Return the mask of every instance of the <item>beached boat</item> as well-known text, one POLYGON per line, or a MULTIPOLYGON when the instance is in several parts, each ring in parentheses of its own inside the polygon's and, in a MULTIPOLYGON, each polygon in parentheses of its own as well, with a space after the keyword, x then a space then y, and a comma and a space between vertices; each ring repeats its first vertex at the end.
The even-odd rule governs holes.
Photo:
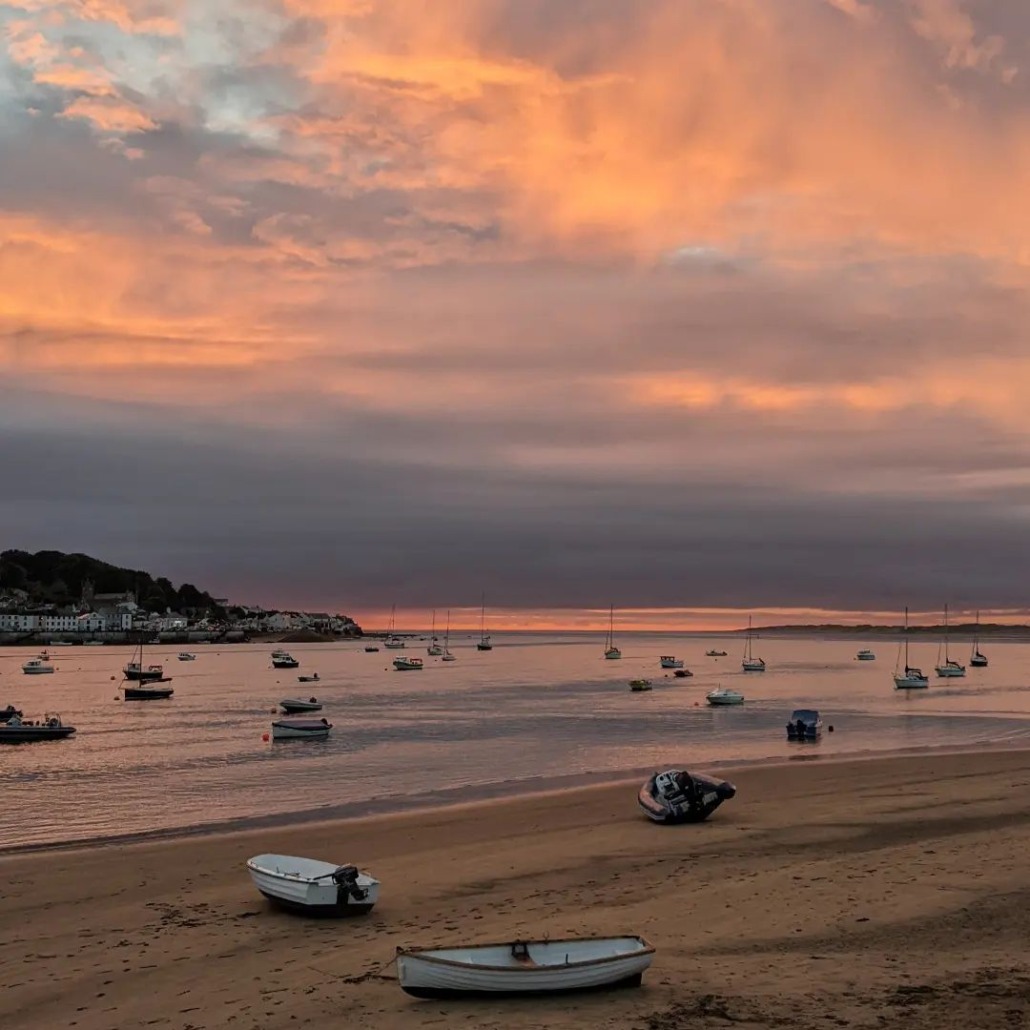
POLYGON ((706 700, 709 705, 714 706, 728 706, 743 705, 745 698, 741 692, 728 688, 718 687, 706 694, 706 700))
POLYGON ((727 652, 723 650, 710 649, 705 652, 705 655, 709 657, 722 657, 727 656, 727 652))
POLYGON ((861 661, 873 661, 876 657, 874 652, 869 649, 861 649, 856 655, 856 660, 861 661))
POLYGON ((655 949, 645 938, 637 936, 538 940, 517 940, 513 942, 440 948, 398 948, 396 959, 399 986, 408 994, 420 998, 545 994, 604 988, 639 986, 644 972, 650 966, 655 949))
POLYGON ((605 643, 604 658, 611 660, 621 659, 622 655, 621 651, 614 643, 614 608, 610 605, 610 617, 608 630, 605 643))
POLYGON ((285 909, 306 915, 335 917, 365 914, 371 910, 378 899, 379 881, 352 865, 338 865, 308 858, 263 853, 250 859, 246 863, 255 886, 269 901, 285 909))
POLYGON ((287 652, 277 652, 272 654, 271 661, 273 668, 278 669, 289 669, 299 667, 300 663, 297 659, 287 652))
POLYGON ((980 619, 979 609, 976 614, 976 621, 969 665, 972 667, 985 667, 989 664, 987 656, 980 651, 978 643, 980 619))
POLYGON ((704 821, 725 800, 735 797, 736 789, 731 783, 679 769, 671 769, 653 774, 640 789, 637 802, 652 821, 664 824, 669 824, 704 821))
POLYGON ((125 701, 142 701, 167 699, 173 696, 175 690, 171 687, 160 685, 167 682, 167 680, 152 680, 142 683, 127 683, 122 687, 125 701))
POLYGON ((319 719, 283 719, 272 722, 272 740, 299 739, 327 739, 333 726, 324 718, 319 719))
POLYGON ((396 671, 413 671, 423 669, 424 665, 422 658, 407 656, 399 656, 393 659, 393 664, 396 671))
POLYGON ((674 676, 678 678, 688 678, 693 676, 692 671, 684 668, 679 668, 674 671, 674 676))
POLYGON ((17 709, 9 703, 5 708, 0 709, 0 723, 5 723, 12 718, 16 716, 20 718, 23 714, 21 710, 17 709))
POLYGON ((943 661, 940 661, 940 649, 938 657, 938 662, 935 668, 936 675, 940 678, 957 678, 966 676, 966 668, 955 660, 951 659, 948 652, 949 625, 948 618, 948 605, 944 606, 944 614, 943 661))
POLYGON ((684 661, 673 656, 660 656, 660 667, 664 669, 682 669, 684 665, 684 661))
POLYGON ((906 606, 904 617, 904 668, 903 672, 896 667, 893 677, 896 689, 917 689, 928 688, 929 680, 920 668, 909 666, 908 623, 908 610, 906 606))
POLYGON ((815 740, 820 736, 822 727, 822 720, 817 710, 799 709, 793 712, 786 726, 787 739, 794 741, 810 741, 815 740))
POLYGON ((754 657, 752 653, 752 617, 749 615, 749 621, 744 655, 742 661, 742 669, 746 672, 764 672, 766 667, 763 659, 754 657))
POLYGON ((320 681, 320 675, 316 672, 309 675, 304 675, 298 676, 298 682, 316 682, 320 681))
POLYGON ((323 705, 314 696, 307 700, 299 699, 283 699, 279 703, 285 714, 292 714, 304 712, 312 712, 322 710, 323 705))
POLYGON ((630 690, 636 692, 648 691, 652 689, 652 682, 645 678, 637 678, 629 681, 630 690))
POLYGON ((177 659, 181 662, 188 662, 195 661, 197 656, 193 653, 187 652, 181 652, 177 655, 177 659))
POLYGON ((19 714, 12 714, 0 727, 0 743, 20 743, 61 739, 76 733, 75 727, 63 725, 59 715, 45 715, 42 720, 23 722, 19 714))
POLYGON ((481 598, 481 631, 480 638, 476 646, 478 651, 491 651, 493 648, 490 635, 486 633, 485 620, 485 592, 481 598))
POLYGON ((52 674, 55 670, 54 666, 40 657, 36 657, 28 660, 22 666, 22 670, 24 674, 31 675, 52 674))

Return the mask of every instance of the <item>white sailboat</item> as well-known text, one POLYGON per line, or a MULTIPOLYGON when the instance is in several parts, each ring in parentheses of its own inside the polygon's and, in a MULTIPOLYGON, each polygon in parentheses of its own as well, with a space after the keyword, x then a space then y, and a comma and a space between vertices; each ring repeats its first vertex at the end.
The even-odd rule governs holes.
POLYGON ((432 615, 431 641, 427 649, 427 654, 431 656, 442 656, 444 653, 444 649, 440 644, 436 635, 435 627, 436 619, 436 610, 434 609, 432 615))
POLYGON ((478 651, 490 651, 493 647, 490 636, 485 632, 485 592, 481 600, 481 637, 476 646, 478 651))
POLYGON ((450 652, 449 647, 449 633, 450 611, 448 609, 443 649, 442 656, 442 660, 446 662, 452 662, 457 660, 457 656, 450 652))
POLYGON ((621 659, 622 655, 621 651, 614 643, 614 608, 612 604, 610 607, 610 614, 609 627, 605 645, 604 658, 610 660, 621 659))
POLYGON ((988 666, 988 658, 979 649, 978 639, 979 635, 979 627, 980 623, 979 618, 980 614, 978 609, 976 616, 976 625, 969 664, 972 667, 984 667, 988 666))
POLYGON ((893 675, 896 689, 915 689, 928 688, 929 680, 920 668, 909 666, 908 639, 908 610, 906 606, 905 610, 904 633, 904 670, 903 674, 897 667, 893 675))
POLYGON ((935 668, 937 676, 941 678, 955 678, 964 677, 966 673, 965 666, 950 658, 948 651, 948 608, 945 604, 944 611, 944 636, 943 643, 944 661, 940 662, 940 650, 938 657, 938 663, 935 668))
POLYGON ((395 626, 396 605, 394 604, 391 609, 391 615, 388 630, 388 636, 384 644, 387 649, 403 649, 406 643, 396 635, 395 626))
POLYGON ((755 658, 752 653, 752 617, 749 615, 749 621, 744 655, 742 661, 742 669, 746 672, 752 672, 765 671, 766 667, 764 660, 761 658, 755 658))

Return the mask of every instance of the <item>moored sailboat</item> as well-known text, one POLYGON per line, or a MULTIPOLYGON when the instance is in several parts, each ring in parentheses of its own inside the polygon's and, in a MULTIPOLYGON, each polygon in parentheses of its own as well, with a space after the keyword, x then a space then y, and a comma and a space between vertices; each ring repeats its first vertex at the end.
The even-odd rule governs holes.
POLYGON ((964 677, 966 673, 965 666, 950 658, 948 651, 948 633, 949 629, 948 614, 948 608, 945 604, 944 613, 944 633, 943 644, 944 662, 939 661, 934 670, 939 678, 955 678, 964 677))
POLYGON ((450 652, 449 647, 449 634, 450 610, 448 610, 443 649, 442 656, 442 660, 446 662, 452 662, 457 660, 457 656, 450 652))
POLYGON ((909 666, 908 633, 908 609, 906 605, 905 611, 904 632, 904 669, 903 673, 896 668, 893 677, 896 689, 915 689, 928 688, 929 680, 920 668, 909 666))
POLYGON ((605 644, 604 658, 610 660, 621 659, 622 655, 621 651, 614 643, 614 605, 610 606, 610 613, 609 626, 605 644))
POLYGON ((395 625, 396 605, 394 604, 391 609, 391 614, 387 638, 384 643, 384 646, 389 649, 403 649, 406 643, 396 635, 395 625))
POLYGON ((984 667, 988 666, 988 658, 979 649, 978 640, 979 636, 980 614, 979 609, 976 614, 976 625, 969 664, 972 667, 984 667))
POLYGON ((752 672, 765 671, 766 667, 765 663, 763 659, 754 657, 752 653, 752 617, 749 615, 749 621, 744 655, 742 661, 742 669, 746 672, 752 672))
POLYGON ((436 622, 436 610, 434 609, 432 615, 431 641, 427 649, 427 654, 431 656, 442 656, 444 653, 444 648, 441 646, 437 637, 435 628, 436 622))
POLYGON ((493 647, 490 636, 486 633, 485 626, 485 592, 481 600, 481 636, 479 641, 476 646, 478 651, 491 651, 493 647))

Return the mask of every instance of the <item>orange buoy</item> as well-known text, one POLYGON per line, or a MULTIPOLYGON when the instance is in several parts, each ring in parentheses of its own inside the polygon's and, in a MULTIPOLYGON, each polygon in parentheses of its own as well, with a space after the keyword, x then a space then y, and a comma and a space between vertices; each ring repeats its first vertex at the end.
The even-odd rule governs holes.
POLYGON ((262 740, 265 742, 269 742, 269 735, 266 731, 262 736, 262 740))

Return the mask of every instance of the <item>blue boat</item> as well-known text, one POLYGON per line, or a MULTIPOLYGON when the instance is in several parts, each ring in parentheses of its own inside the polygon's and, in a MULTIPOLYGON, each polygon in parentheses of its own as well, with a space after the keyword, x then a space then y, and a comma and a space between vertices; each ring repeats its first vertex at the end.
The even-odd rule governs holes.
POLYGON ((814 741, 820 736, 822 727, 822 720, 817 710, 805 709, 796 709, 786 725, 787 739, 791 741, 814 741))

